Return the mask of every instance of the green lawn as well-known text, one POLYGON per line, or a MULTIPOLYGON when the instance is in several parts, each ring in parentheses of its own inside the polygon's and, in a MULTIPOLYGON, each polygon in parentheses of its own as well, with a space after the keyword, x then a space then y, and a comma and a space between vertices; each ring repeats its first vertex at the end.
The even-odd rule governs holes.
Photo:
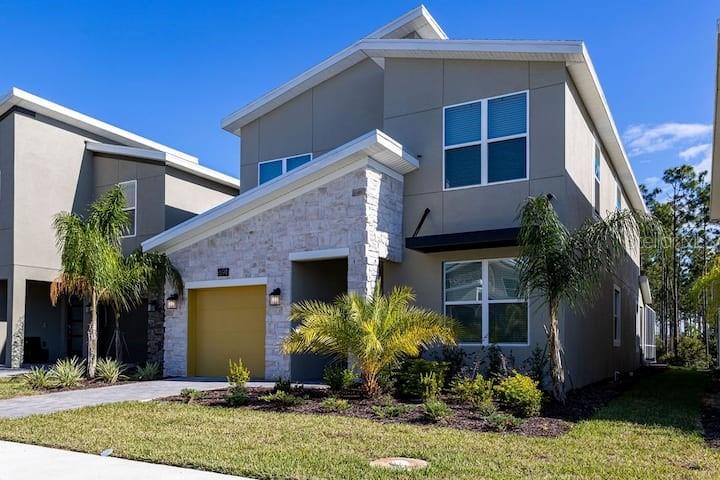
POLYGON ((29 395, 36 393, 35 391, 28 387, 26 385, 24 381, 21 377, 11 377, 7 378, 0 378, 0 399, 4 399, 13 397, 29 395))
POLYGON ((527 438, 511 434, 472 433, 445 428, 399 425, 381 425, 372 421, 342 417, 273 413, 154 402, 118 404, 47 416, 0 422, 0 435, 3 439, 42 444, 96 453, 106 448, 113 448, 116 456, 186 466, 259 478, 342 478, 349 479, 382 478, 435 478, 450 479, 505 478, 720 478, 720 453, 705 447, 698 425, 699 401, 709 379, 705 374, 683 370, 670 370, 641 380, 638 386, 610 404, 591 420, 579 423, 565 436, 553 439, 527 438), (397 455, 420 457, 432 462, 430 470, 412 474, 371 469, 367 463, 376 457, 397 455))

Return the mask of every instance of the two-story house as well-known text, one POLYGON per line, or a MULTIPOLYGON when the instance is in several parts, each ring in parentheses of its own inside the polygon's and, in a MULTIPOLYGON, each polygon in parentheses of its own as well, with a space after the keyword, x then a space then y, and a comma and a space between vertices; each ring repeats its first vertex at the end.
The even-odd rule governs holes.
MULTIPOLYGON (((60 210, 84 214, 90 202, 115 185, 123 185, 132 225, 122 243, 126 253, 140 246, 141 242, 237 195, 239 188, 239 180, 199 165, 197 158, 61 106, 18 89, 13 89, 0 100, 0 362, 16 367, 23 363, 47 363, 66 356, 83 355, 87 348, 84 333, 88 315, 82 303, 67 299, 54 308, 49 300, 50 283, 60 272, 60 260, 52 223, 53 218, 60 210)), ((150 303, 122 316, 121 329, 125 361, 138 362, 163 358, 162 304, 150 303)), ((101 315, 99 320, 100 354, 114 353, 109 344, 114 332, 113 315, 101 315)))
MULTIPOLYGON (((345 290, 370 294, 379 280, 385 289, 402 284, 414 288, 418 304, 450 315, 463 324, 460 345, 470 353, 496 343, 521 363, 535 346, 546 343, 546 313, 538 301, 520 296, 514 258, 517 254, 518 212, 529 195, 551 194, 564 224, 573 229, 587 219, 617 208, 646 209, 585 45, 578 41, 451 40, 422 5, 383 27, 225 118, 223 128, 241 137, 241 195, 142 243, 144 249, 167 252, 183 274, 188 288, 165 314, 164 372, 169 375, 224 375, 228 358, 242 357, 255 378, 320 379, 323 358, 281 355, 280 344, 291 328, 288 318, 290 303, 305 299, 329 300, 345 290)), ((571 388, 639 367, 641 318, 640 257, 636 247, 602 288, 597 299, 582 314, 563 308, 560 321, 571 388)))

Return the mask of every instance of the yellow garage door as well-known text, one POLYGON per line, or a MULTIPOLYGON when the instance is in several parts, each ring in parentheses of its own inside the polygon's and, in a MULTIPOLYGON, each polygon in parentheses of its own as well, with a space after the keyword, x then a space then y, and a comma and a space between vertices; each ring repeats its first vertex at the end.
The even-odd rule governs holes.
POLYGON ((229 359, 241 359, 250 370, 252 379, 264 379, 265 337, 265 310, 266 286, 227 287, 189 290, 188 298, 188 375, 223 377, 227 375, 229 359))

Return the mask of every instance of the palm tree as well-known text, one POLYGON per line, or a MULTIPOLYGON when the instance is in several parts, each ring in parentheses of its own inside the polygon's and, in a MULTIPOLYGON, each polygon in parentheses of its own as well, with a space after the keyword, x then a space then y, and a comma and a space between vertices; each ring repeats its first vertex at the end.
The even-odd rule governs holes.
POLYGON ((534 294, 540 297, 547 308, 550 323, 548 337, 548 350, 553 388, 553 396, 563 403, 565 399, 565 375, 562 358, 562 350, 558 327, 558 312, 560 305, 564 304, 573 309, 578 309, 594 297, 602 280, 613 273, 616 264, 626 251, 626 247, 632 247, 639 239, 640 229, 655 225, 648 217, 628 210, 613 211, 604 218, 589 220, 572 233, 563 225, 551 203, 551 195, 530 197, 521 210, 519 239, 520 253, 517 264, 522 291, 528 296, 534 294))
POLYGON ((410 305, 416 298, 409 287, 397 287, 386 297, 378 286, 371 298, 355 293, 343 294, 332 303, 310 300, 291 305, 290 321, 300 321, 283 342, 282 349, 285 354, 302 353, 326 354, 345 359, 351 355, 361 372, 366 393, 370 396, 376 396, 381 390, 378 377, 382 371, 396 364, 404 356, 418 356, 423 349, 435 344, 455 344, 455 321, 438 313, 410 305))

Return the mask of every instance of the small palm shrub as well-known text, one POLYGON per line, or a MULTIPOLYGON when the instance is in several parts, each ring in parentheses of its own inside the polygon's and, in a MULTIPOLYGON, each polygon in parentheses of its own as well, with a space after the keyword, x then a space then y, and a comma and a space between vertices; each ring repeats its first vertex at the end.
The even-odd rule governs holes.
POLYGON ((422 404, 422 414, 425 419, 432 422, 437 422, 451 415, 452 411, 445 402, 437 399, 431 399, 422 404))
POLYGON ((503 380, 494 387, 495 395, 496 399, 501 406, 508 411, 516 415, 523 417, 535 416, 539 414, 541 408, 543 395, 541 391, 538 387, 538 383, 529 377, 518 373, 515 374, 503 380))
POLYGON ((435 372, 428 372, 420 375, 419 382, 422 389, 421 394, 421 399, 425 401, 433 399, 438 399, 440 395, 442 384, 441 380, 435 372))
POLYGON ((281 390, 276 391, 276 392, 259 397, 260 400, 277 408, 283 409, 298 405, 302 403, 302 399, 294 395, 281 390))
POLYGON ((395 393, 399 398, 416 399, 424 399, 425 390, 427 385, 423 385, 421 378, 426 375, 432 374, 440 388, 444 387, 447 372, 450 366, 449 362, 436 361, 419 358, 412 358, 404 361, 395 375, 395 393))
POLYGON ((374 405, 371 408, 375 415, 380 418, 395 418, 403 415, 415 410, 415 406, 396 402, 391 397, 378 404, 374 405))
POLYGON ((486 404, 491 401, 493 392, 492 381, 486 379, 479 374, 472 378, 464 377, 456 378, 451 387, 450 392, 451 397, 457 402, 474 407, 486 404))
POLYGON ((197 400, 199 400, 205 397, 205 392, 195 389, 189 388, 185 388, 181 390, 180 396, 185 402, 189 404, 197 400))
POLYGON ((404 356, 417 357, 425 348, 441 344, 455 344, 455 332, 456 322, 452 319, 433 311, 413 306, 415 295, 409 287, 395 287, 389 296, 383 295, 379 283, 370 299, 356 292, 340 295, 333 304, 310 300, 292 304, 289 320, 299 323, 283 341, 282 351, 286 354, 300 354, 309 353, 333 355, 340 358, 353 357, 361 374, 366 394, 371 397, 379 395, 382 390, 380 379, 383 372, 397 365, 404 356))
POLYGON ((504 431, 513 430, 519 427, 522 421, 513 415, 511 414, 497 412, 489 415, 484 418, 487 425, 490 429, 497 431, 504 431))
POLYGON ((324 371, 323 379, 332 392, 341 392, 346 391, 352 387, 359 378, 357 374, 350 369, 335 365, 327 367, 324 371))
POLYGON ((113 359, 107 358, 102 358, 97 361, 95 377, 103 382, 112 384, 115 383, 122 378, 124 378, 123 374, 127 369, 126 365, 113 359))
POLYGON ((23 379, 27 386, 36 390, 42 390, 51 388, 54 384, 54 380, 50 372, 43 367, 38 367, 36 366, 31 368, 30 372, 23 375, 23 379))
POLYGON ((82 361, 76 357, 75 357, 58 360, 51 369, 49 374, 57 386, 64 388, 69 388, 77 386, 81 384, 84 378, 86 370, 85 368, 84 361, 82 361))
POLYGON ((225 399, 227 404, 232 407, 237 407, 246 405, 251 402, 246 389, 243 385, 243 387, 235 387, 230 389, 228 394, 225 399))
POLYGON ((135 376, 136 379, 142 381, 147 381, 159 379, 161 376, 161 365, 157 362, 148 362, 143 366, 138 366, 135 376))
POLYGON ((340 399, 333 397, 328 397, 321 402, 321 407, 323 411, 328 412, 339 412, 344 411, 349 409, 350 407, 348 400, 344 399, 340 399))
POLYGON ((249 369, 245 366, 240 358, 236 363, 231 359, 229 360, 227 381, 233 387, 244 387, 250 378, 250 373, 249 369))

